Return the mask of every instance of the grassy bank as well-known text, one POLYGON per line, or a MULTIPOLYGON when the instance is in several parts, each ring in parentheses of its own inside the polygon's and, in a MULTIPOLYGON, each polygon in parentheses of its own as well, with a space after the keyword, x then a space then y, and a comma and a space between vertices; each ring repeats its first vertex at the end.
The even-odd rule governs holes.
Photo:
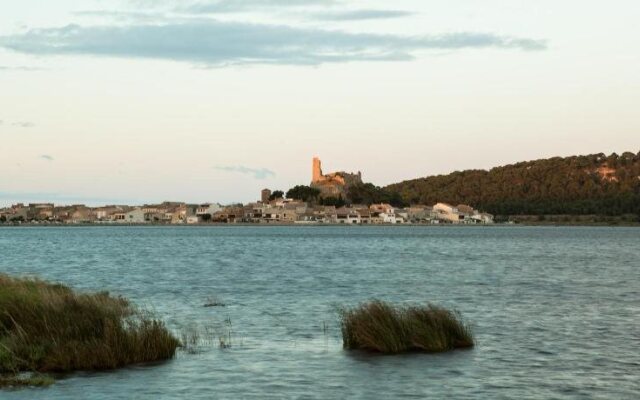
POLYGON ((114 297, 105 292, 92 294, 80 294, 63 285, 49 283, 35 279, 19 279, 0 274, 0 376, 0 385, 19 382, 18 373, 26 371, 38 373, 112 369, 138 363, 165 360, 173 357, 180 342, 164 327, 162 322, 137 309, 124 298, 114 297))
POLYGON ((470 327, 464 323, 458 313, 439 307, 431 305, 420 307, 395 307, 385 302, 376 300, 353 308, 342 310, 341 315, 343 342, 344 347, 348 349, 357 349, 375 352, 391 354, 407 352, 441 352, 461 348, 474 347, 474 340, 470 327))

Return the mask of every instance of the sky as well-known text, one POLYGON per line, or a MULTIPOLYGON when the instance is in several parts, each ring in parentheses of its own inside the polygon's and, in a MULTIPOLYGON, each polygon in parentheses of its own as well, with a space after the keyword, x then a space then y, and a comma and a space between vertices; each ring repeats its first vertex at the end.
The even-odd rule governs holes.
POLYGON ((362 171, 364 180, 381 186, 403 180, 473 168, 488 168, 520 161, 559 156, 640 150, 640 29, 640 2, 633 0, 590 1, 560 0, 397 0, 393 1, 307 0, 0 0, 0 206, 20 201, 52 201, 60 204, 151 203, 165 200, 226 203, 255 201, 263 188, 284 189, 311 181, 311 157, 320 156, 325 171, 362 171))

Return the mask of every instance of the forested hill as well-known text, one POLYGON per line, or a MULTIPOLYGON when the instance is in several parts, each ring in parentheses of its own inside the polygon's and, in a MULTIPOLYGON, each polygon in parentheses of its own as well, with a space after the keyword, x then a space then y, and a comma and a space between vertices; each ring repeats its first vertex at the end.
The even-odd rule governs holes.
POLYGON ((468 204, 496 215, 522 215, 567 214, 577 215, 594 214, 605 215, 640 214, 640 153, 625 152, 621 155, 613 154, 608 156, 601 154, 544 159, 497 167, 490 170, 470 170, 406 181, 388 186, 387 190, 400 193, 404 201, 410 203, 433 204, 437 202, 445 202, 453 204, 468 204))

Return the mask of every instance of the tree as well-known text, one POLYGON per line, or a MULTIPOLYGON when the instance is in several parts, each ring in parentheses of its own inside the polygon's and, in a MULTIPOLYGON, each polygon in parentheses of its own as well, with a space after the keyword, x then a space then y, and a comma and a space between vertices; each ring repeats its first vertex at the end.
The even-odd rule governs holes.
POLYGON ((290 199, 300 200, 305 202, 316 201, 320 194, 320 190, 307 186, 301 185, 297 185, 286 192, 286 197, 290 199))
POLYGON ((210 214, 205 214, 201 215, 202 222, 210 222, 212 219, 212 215, 210 214))
POLYGON ((346 203, 342 196, 336 197, 330 196, 328 197, 320 198, 320 205, 329 206, 342 207, 346 205, 346 203))
POLYGON ((273 200, 281 198, 285 197, 284 196, 284 192, 280 190, 273 191, 269 198, 269 200, 273 200))
POLYGON ((0 223, 5 223, 7 220, 6 216, 2 215, 1 217, 0 215, 0 223))
POLYGON ((364 183, 350 186, 348 190, 348 198, 352 203, 370 205, 376 203, 388 203, 396 207, 402 207, 406 204, 399 193, 375 186, 371 183, 364 183))

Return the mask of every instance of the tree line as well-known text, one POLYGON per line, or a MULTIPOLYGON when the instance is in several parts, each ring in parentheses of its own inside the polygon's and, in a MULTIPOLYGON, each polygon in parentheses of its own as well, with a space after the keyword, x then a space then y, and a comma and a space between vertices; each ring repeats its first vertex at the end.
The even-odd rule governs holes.
POLYGON ((347 206, 354 204, 363 205, 369 205, 379 203, 387 203, 397 207, 402 207, 407 205, 400 193, 376 186, 371 183, 363 183, 361 184, 351 185, 347 187, 344 196, 322 196, 320 190, 306 185, 297 185, 290 189, 285 193, 279 190, 274 191, 270 196, 270 200, 286 196, 286 198, 298 200, 313 204, 338 207, 347 206))
POLYGON ((433 204, 437 202, 445 202, 453 204, 468 204, 496 215, 531 215, 562 214, 579 215, 588 214, 607 215, 640 214, 640 153, 626 152, 620 155, 614 153, 608 156, 602 153, 582 156, 560 157, 523 162, 494 168, 490 170, 469 170, 411 180, 387 186, 386 191, 398 194, 405 203, 433 204))

